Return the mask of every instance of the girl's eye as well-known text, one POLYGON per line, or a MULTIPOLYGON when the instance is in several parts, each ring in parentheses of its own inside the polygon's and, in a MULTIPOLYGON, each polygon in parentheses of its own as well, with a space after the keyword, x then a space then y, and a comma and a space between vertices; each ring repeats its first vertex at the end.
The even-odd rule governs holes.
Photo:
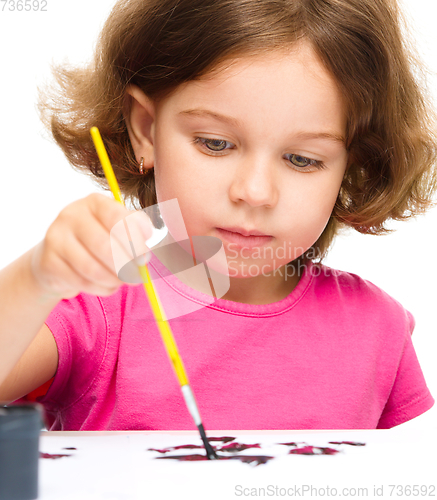
POLYGON ((213 152, 220 152, 233 146, 233 144, 227 141, 219 139, 214 139, 200 138, 200 137, 195 139, 195 143, 199 143, 199 142, 203 145, 209 150, 213 152))
POLYGON ((315 167, 319 169, 325 168, 324 164, 320 161, 315 160, 295 154, 288 154, 290 155, 286 155, 286 157, 292 164, 300 169, 303 169, 307 167, 315 167))

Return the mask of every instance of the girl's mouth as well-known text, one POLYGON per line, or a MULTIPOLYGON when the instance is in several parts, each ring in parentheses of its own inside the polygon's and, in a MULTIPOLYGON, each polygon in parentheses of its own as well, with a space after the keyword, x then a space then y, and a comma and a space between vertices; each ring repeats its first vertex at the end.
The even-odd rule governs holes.
POLYGON ((216 229, 220 236, 237 247, 244 248, 258 247, 264 245, 272 240, 273 236, 264 234, 256 230, 250 231, 245 230, 241 228, 216 228, 216 229))

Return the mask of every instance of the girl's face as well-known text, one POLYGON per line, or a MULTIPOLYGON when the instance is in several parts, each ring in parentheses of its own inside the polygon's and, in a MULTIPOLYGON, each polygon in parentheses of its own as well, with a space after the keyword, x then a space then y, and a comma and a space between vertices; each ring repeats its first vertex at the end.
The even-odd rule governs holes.
POLYGON ((133 145, 138 158, 153 151, 155 174, 158 202, 178 198, 188 234, 214 236, 222 239, 228 260, 230 278, 242 278, 265 283, 267 279, 278 282, 281 268, 305 252, 318 238, 327 224, 337 197, 347 163, 347 153, 344 142, 346 118, 342 99, 333 79, 318 60, 308 44, 302 43, 289 52, 282 51, 234 60, 218 71, 197 81, 191 81, 178 87, 176 91, 160 102, 152 103, 136 89, 132 103, 130 130, 133 145), (255 231, 259 236, 241 236, 255 231))

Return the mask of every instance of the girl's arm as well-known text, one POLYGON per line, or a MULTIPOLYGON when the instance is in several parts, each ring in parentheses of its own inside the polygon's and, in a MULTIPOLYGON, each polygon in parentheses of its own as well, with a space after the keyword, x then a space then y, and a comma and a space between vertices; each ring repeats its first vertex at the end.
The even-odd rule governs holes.
POLYGON ((0 403, 6 404, 25 395, 51 378, 56 373, 58 358, 58 354, 55 342, 51 333, 44 324, 46 318, 59 301, 59 297, 49 296, 38 288, 29 271, 33 248, 0 272, 0 295, 2 299, 0 303, 0 403))
MULTIPOLYGON (((116 251, 130 260, 130 252, 123 242, 110 238, 111 230, 118 222, 132 214, 123 206, 112 199, 100 194, 92 194, 65 207, 49 228, 44 239, 37 245, 0 272, 0 402, 6 402, 19 398, 48 380, 56 373, 58 358, 56 344, 50 331, 44 324, 47 317, 61 299, 74 297, 82 292, 95 295, 106 296, 115 292, 124 283, 116 276, 111 245, 117 245, 116 251)), ((145 241, 152 233, 152 224, 144 218, 130 219, 129 229, 133 240, 145 241)))

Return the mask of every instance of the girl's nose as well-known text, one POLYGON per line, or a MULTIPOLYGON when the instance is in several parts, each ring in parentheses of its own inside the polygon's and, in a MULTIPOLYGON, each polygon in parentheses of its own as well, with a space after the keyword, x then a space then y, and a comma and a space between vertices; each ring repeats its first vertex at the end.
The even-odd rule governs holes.
POLYGON ((278 200, 278 187, 276 182, 274 169, 270 162, 266 161, 247 161, 238 166, 234 172, 234 176, 229 191, 229 197, 234 202, 244 201, 249 205, 253 207, 271 207, 275 206, 278 200))

